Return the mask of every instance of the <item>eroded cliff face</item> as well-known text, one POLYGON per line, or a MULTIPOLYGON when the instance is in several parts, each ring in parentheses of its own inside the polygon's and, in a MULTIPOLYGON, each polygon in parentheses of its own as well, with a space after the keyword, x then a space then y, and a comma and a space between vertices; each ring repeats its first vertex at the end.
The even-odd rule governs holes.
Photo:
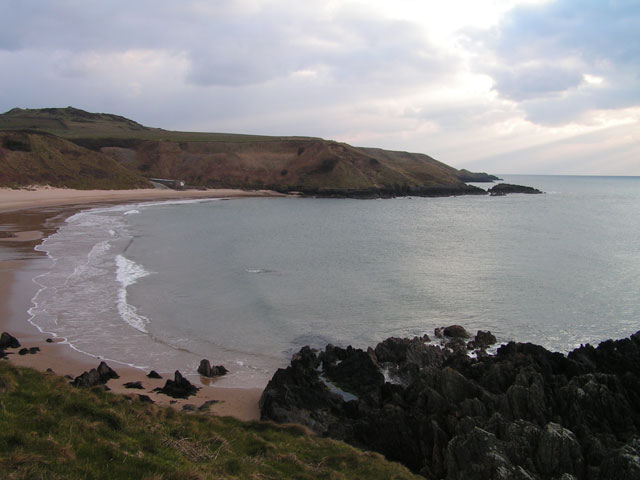
POLYGON ((294 356, 289 367, 278 370, 267 386, 261 398, 262 419, 280 422, 302 423, 321 435, 333 437, 364 448, 377 451, 430 479, 607 479, 640 478, 640 331, 626 339, 602 342, 596 349, 588 344, 565 356, 532 344, 511 342, 500 347, 494 355, 488 355, 484 348, 493 340, 484 331, 469 342, 462 336, 444 336, 442 344, 434 345, 427 337, 408 339, 390 338, 368 350, 328 346, 321 353, 306 347, 294 356), (474 359, 467 354, 475 350, 474 359))
POLYGON ((248 188, 269 188, 284 192, 295 191, 314 195, 337 196, 368 196, 374 193, 380 196, 435 194, 439 195, 485 193, 481 190, 467 185, 458 178, 459 171, 425 155, 353 147, 345 144, 317 139, 291 139, 285 140, 238 142, 205 142, 141 141, 134 145, 117 146, 113 145, 100 147, 100 151, 122 164, 152 177, 179 178, 194 186, 248 188))

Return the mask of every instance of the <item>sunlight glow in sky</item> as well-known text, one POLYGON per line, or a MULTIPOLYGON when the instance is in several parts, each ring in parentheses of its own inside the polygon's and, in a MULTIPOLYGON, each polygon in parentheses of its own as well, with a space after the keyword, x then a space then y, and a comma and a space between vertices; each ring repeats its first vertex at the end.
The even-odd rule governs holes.
POLYGON ((150 126, 179 130, 317 136, 359 145, 425 153, 458 168, 504 173, 640 175, 640 41, 640 3, 634 0, 505 0, 432 2, 423 0, 296 1, 286 0, 200 0, 78 1, 12 0, 0 3, 0 111, 70 105, 90 111, 116 113, 150 126))

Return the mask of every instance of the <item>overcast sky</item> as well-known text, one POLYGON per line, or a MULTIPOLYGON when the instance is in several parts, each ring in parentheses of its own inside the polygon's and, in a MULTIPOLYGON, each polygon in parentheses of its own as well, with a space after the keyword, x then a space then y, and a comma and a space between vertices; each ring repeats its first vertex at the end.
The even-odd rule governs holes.
POLYGON ((358 145, 426 153, 455 167, 499 173, 640 175, 640 0, 363 0, 359 1, 219 0, 3 0, 0 4, 0 109, 74 106, 92 112, 116 113, 153 127, 177 130, 317 136, 358 145))

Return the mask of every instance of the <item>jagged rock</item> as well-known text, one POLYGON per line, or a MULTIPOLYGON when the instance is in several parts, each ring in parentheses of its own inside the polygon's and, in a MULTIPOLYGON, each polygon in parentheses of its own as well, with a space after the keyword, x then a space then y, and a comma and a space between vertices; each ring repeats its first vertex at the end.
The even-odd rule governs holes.
POLYGON ((105 384, 107 380, 112 379, 118 379, 119 375, 112 369, 103 361, 101 361, 97 369, 101 379, 103 379, 105 384))
POLYGON ((148 378, 155 379, 162 379, 162 376, 158 374, 155 370, 151 370, 147 375, 148 378))
POLYGON ((105 385, 109 379, 118 379, 120 376, 103 361, 99 365, 98 367, 84 372, 79 376, 75 377, 71 383, 73 386, 80 387, 91 387, 99 385, 105 385))
MULTIPOLYGON (((440 346, 428 345, 419 337, 412 339, 391 338, 366 351, 329 345, 320 354, 306 346, 294 357, 289 368, 277 370, 259 401, 263 420, 300 423, 320 434, 379 452, 428 478, 465 479, 503 478, 527 480, 597 480, 640 477, 640 332, 626 339, 602 342, 597 348, 585 345, 565 356, 532 344, 511 342, 500 347, 494 355, 485 354, 470 358, 465 351, 456 351, 440 346), (387 383, 378 378, 383 368, 396 383, 387 383)), ((485 346, 495 341, 491 332, 479 332, 472 341, 485 346)))
POLYGON ((197 370, 200 375, 207 377, 213 377, 225 375, 228 371, 223 365, 217 366, 211 366, 211 365, 208 359, 202 359, 197 370))
POLYGON ((574 433, 558 424, 552 423, 548 423, 543 431, 540 439, 536 457, 539 472, 543 475, 550 476, 559 476, 566 473, 573 475, 582 475, 584 462, 581 448, 574 433))
POLYGON ((128 382, 123 384, 124 387, 128 389, 144 389, 143 385, 142 385, 141 381, 136 381, 134 382, 128 382))
POLYGON ((19 348, 21 345, 19 341, 14 337, 7 332, 3 332, 0 336, 0 349, 15 348, 19 348))
POLYGON ((27 348, 23 348, 19 350, 18 354, 21 355, 25 355, 29 354, 29 349, 27 348))
POLYGON ((155 389, 153 390, 175 398, 187 398, 192 395, 196 394, 199 388, 190 383, 187 379, 182 376, 180 372, 176 370, 174 374, 174 380, 167 379, 164 387, 155 389))
POLYGON ((497 341, 496 337, 489 331, 483 331, 479 330, 473 340, 473 348, 479 348, 484 349, 490 347, 488 346, 494 345, 497 341))

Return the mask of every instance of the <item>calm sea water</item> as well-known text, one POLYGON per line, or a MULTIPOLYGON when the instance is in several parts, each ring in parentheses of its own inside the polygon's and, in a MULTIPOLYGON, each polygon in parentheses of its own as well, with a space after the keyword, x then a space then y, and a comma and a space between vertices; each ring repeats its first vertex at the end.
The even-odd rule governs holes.
POLYGON ((582 343, 596 343, 607 338, 624 337, 640 329, 640 177, 507 176, 505 181, 533 186, 545 191, 546 195, 513 195, 502 197, 408 198, 373 200, 271 198, 141 204, 90 210, 69 218, 64 227, 40 246, 52 258, 52 270, 34 280, 42 287, 34 299, 33 323, 66 339, 78 350, 145 368, 194 372, 201 357, 226 366, 233 372, 219 383, 223 386, 264 386, 277 367, 286 365, 291 354, 304 345, 322 347, 328 343, 366 347, 391 336, 410 336, 433 332, 434 327, 457 323, 471 331, 488 328, 501 340, 531 341, 564 353, 582 343))

